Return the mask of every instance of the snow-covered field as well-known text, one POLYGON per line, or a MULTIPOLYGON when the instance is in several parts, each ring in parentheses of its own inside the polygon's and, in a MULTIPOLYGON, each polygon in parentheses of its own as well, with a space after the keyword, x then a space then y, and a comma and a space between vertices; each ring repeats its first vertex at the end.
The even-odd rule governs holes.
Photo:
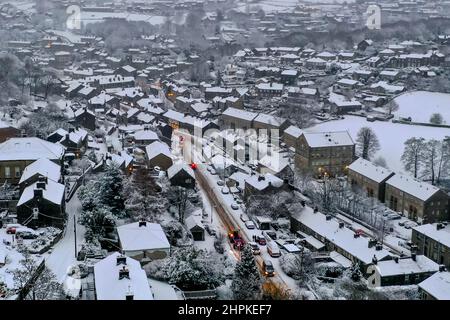
POLYGON ((421 91, 416 91, 414 92, 409 92, 397 97, 395 100, 399 105, 399 110, 395 114, 396 116, 403 117, 411 117, 413 122, 424 122, 428 123, 432 114, 435 113, 441 113, 446 124, 450 123, 450 94, 421 91))
POLYGON ((390 122, 383 122, 379 121, 373 122, 368 122, 364 117, 350 116, 346 116, 345 119, 332 121, 319 124, 306 130, 312 132, 337 131, 348 131, 355 142, 358 131, 363 127, 369 127, 373 129, 377 135, 381 148, 375 157, 382 156, 386 161, 390 169, 396 171, 404 171, 400 159, 404 149, 404 142, 411 137, 422 137, 426 139, 443 139, 446 135, 450 135, 450 129, 398 124, 390 122))

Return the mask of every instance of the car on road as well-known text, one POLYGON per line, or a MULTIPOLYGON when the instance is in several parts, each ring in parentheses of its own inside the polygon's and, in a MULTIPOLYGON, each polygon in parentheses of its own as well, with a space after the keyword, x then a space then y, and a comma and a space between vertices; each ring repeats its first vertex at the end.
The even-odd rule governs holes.
POLYGON ((238 210, 239 209, 239 205, 237 203, 233 203, 232 202, 231 207, 233 210, 238 210))
POLYGON ((272 262, 269 260, 264 260, 263 262, 263 266, 264 274, 269 277, 271 277, 275 275, 275 271, 272 262))
POLYGON ((256 236, 256 242, 260 245, 266 245, 266 243, 267 243, 265 238, 263 237, 265 236, 256 236))
POLYGON ((217 171, 215 169, 211 169, 210 174, 213 175, 217 175, 217 171))
POLYGON ((246 222, 250 220, 248 216, 246 214, 242 213, 240 216, 241 221, 245 223, 246 222))
POLYGON ((247 243, 249 244, 252 250, 252 253, 255 255, 260 255, 261 252, 259 247, 257 243, 255 242, 251 242, 247 243))
POLYGON ((277 235, 275 231, 268 230, 270 231, 263 231, 263 235, 267 241, 273 240, 277 240, 277 235))
POLYGON ((218 180, 217 183, 218 186, 224 186, 224 184, 225 184, 223 180, 218 180))
POLYGON ((386 217, 385 215, 385 219, 388 220, 397 220, 401 219, 401 215, 400 215, 396 213, 389 213, 386 217))
POLYGON ((229 191, 228 187, 223 187, 221 190, 222 194, 229 194, 229 191))
POLYGON ((281 251, 279 247, 275 241, 271 241, 267 243, 267 250, 268 254, 272 257, 280 257, 281 255, 281 251))
POLYGON ((254 223, 252 222, 254 221, 249 220, 245 222, 245 227, 246 225, 247 229, 255 229, 256 227, 254 223))

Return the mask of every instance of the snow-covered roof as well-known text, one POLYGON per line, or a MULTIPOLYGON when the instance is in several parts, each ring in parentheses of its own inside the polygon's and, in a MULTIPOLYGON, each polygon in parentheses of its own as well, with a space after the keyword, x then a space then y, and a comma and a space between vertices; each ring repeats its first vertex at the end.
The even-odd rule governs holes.
POLYGON ((438 300, 450 300, 450 272, 438 272, 436 273, 419 284, 418 286, 425 291, 438 300))
POLYGON ((57 160, 61 159, 65 151, 65 147, 34 137, 29 137, 25 138, 11 138, 0 145, 0 161, 29 160, 36 160, 42 158, 46 158, 52 160, 57 160))
POLYGON ((125 300, 128 293, 133 293, 133 300, 153 300, 153 295, 149 285, 145 271, 141 267, 139 262, 129 257, 126 257, 126 265, 122 264, 117 265, 117 257, 122 255, 116 252, 98 262, 94 266, 94 272, 96 296, 98 300, 125 300), (124 266, 129 272, 129 278, 119 279, 119 272, 124 266))
POLYGON ((333 219, 326 221, 326 215, 319 212, 314 213, 312 208, 306 207, 298 214, 297 219, 311 230, 347 252, 365 264, 371 264, 374 256, 380 261, 390 256, 390 254, 386 249, 378 250, 375 247, 369 248, 368 245, 369 238, 358 236, 360 237, 354 237, 355 232, 345 226, 340 229, 338 220, 333 219))
POLYGON ((398 259, 398 263, 394 260, 381 261, 377 263, 376 267, 380 276, 385 277, 400 275, 407 275, 411 274, 420 273, 437 272, 439 269, 439 265, 433 261, 423 255, 416 255, 416 261, 409 257, 407 258, 402 258, 398 259))
POLYGON ((284 133, 289 135, 295 138, 299 138, 302 135, 303 131, 299 128, 295 126, 291 125, 284 131, 284 133))
POLYGON ((20 184, 37 174, 38 174, 56 182, 58 182, 61 176, 61 167, 52 161, 46 158, 42 158, 35 161, 26 167, 23 172, 19 184, 20 184))
POLYGON ((355 99, 348 100, 345 96, 331 92, 328 100, 329 100, 330 103, 334 103, 335 105, 339 107, 356 106, 361 106, 361 103, 355 99))
POLYGON ((183 170, 189 174, 193 179, 195 179, 195 175, 193 170, 190 166, 183 162, 181 163, 174 164, 170 167, 169 167, 167 171, 168 177, 170 179, 176 175, 176 174, 182 170, 183 170))
POLYGON ((379 183, 386 179, 394 173, 389 170, 374 164, 373 163, 362 158, 359 158, 352 163, 349 167, 349 169, 366 177, 378 183, 379 183))
POLYGON ((418 180, 411 176, 399 174, 397 174, 386 181, 386 185, 387 184, 413 196, 423 201, 427 200, 441 189, 425 182, 418 180))
POLYGON ((278 188, 282 186, 284 184, 283 180, 270 173, 268 173, 264 175, 254 175, 247 179, 245 182, 249 185, 256 189, 261 191, 269 187, 269 184, 273 186, 278 188))
POLYGON ((256 113, 243 110, 235 108, 230 107, 225 110, 222 115, 226 115, 227 116, 245 120, 250 121, 254 120, 257 116, 258 114, 256 113))
POLYGON ((348 131, 336 131, 334 132, 323 132, 315 133, 307 132, 303 133, 304 136, 309 146, 315 148, 324 147, 347 146, 353 146, 354 143, 348 131))
POLYGON ((285 121, 285 119, 277 117, 276 117, 272 115, 261 113, 260 113, 253 119, 256 123, 257 122, 270 125, 277 127, 278 127, 284 123, 285 121))
POLYGON ((279 83, 274 83, 270 82, 272 83, 261 83, 256 85, 256 88, 260 90, 273 91, 282 91, 284 87, 284 85, 279 83))
MULTIPOLYGON (((46 186, 42 193, 42 197, 47 200, 57 205, 61 205, 64 197, 65 187, 64 185, 57 182, 51 180, 47 180, 46 186)), ((34 190, 37 189, 37 182, 25 188, 17 204, 19 206, 26 203, 34 198, 34 190)))
POLYGON ((170 244, 160 224, 153 223, 147 222, 145 226, 139 226, 140 222, 132 223, 120 226, 117 229, 120 240, 121 246, 124 251, 136 251, 158 249, 170 249, 170 244))
POLYGON ((197 226, 201 228, 202 229, 204 229, 204 226, 203 223, 202 223, 200 218, 201 217, 192 215, 185 219, 185 223, 188 229, 188 230, 192 230, 193 228, 197 226))
POLYGON ((447 247, 450 248, 450 225, 444 226, 445 227, 437 231, 437 223, 432 223, 434 224, 426 224, 415 227, 413 229, 438 242, 441 243, 447 247))
POLYGON ((142 130, 134 133, 134 136, 135 140, 159 140, 158 136, 154 131, 148 130, 142 130))
POLYGON ((163 154, 169 157, 171 157, 171 153, 169 148, 168 145, 164 143, 159 141, 156 141, 145 147, 148 159, 152 159, 161 154, 163 154))

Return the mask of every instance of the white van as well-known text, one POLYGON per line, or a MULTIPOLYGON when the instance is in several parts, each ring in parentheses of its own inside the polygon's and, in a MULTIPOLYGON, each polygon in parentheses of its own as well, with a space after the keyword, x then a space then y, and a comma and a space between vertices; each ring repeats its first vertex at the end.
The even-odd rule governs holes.
POLYGON ((275 241, 270 241, 268 242, 267 243, 267 250, 268 254, 272 257, 279 257, 281 256, 281 252, 279 247, 276 243, 275 241))

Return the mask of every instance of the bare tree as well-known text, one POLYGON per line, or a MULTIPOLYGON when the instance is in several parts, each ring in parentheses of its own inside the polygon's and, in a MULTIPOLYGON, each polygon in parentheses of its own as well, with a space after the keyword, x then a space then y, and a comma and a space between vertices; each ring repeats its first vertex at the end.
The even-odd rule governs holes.
POLYGON ((358 155, 364 159, 369 160, 380 148, 379 142, 377 137, 374 131, 369 127, 364 127, 359 130, 357 136, 356 143, 358 155))
POLYGON ((384 105, 384 108, 389 115, 391 115, 393 112, 398 111, 399 107, 398 103, 394 100, 392 100, 390 101, 384 105))
POLYGON ((424 155, 425 139, 423 138, 411 138, 406 140, 405 144, 404 151, 401 157, 401 160, 405 169, 406 170, 414 175, 415 178, 417 178, 422 164, 424 155))
POLYGON ((423 177, 430 180, 431 184, 435 185, 438 174, 439 165, 441 154, 440 152, 442 148, 441 147, 442 142, 438 141, 439 140, 432 139, 425 144, 424 154, 423 161, 424 166, 423 173, 423 177))
POLYGON ((31 256, 29 252, 25 251, 23 254, 23 258, 20 262, 20 266, 12 272, 15 286, 20 292, 28 291, 28 295, 24 298, 29 298, 33 300, 45 300, 49 298, 51 294, 53 294, 58 287, 56 283, 56 277, 46 266, 39 275, 39 267, 36 261, 31 256))

